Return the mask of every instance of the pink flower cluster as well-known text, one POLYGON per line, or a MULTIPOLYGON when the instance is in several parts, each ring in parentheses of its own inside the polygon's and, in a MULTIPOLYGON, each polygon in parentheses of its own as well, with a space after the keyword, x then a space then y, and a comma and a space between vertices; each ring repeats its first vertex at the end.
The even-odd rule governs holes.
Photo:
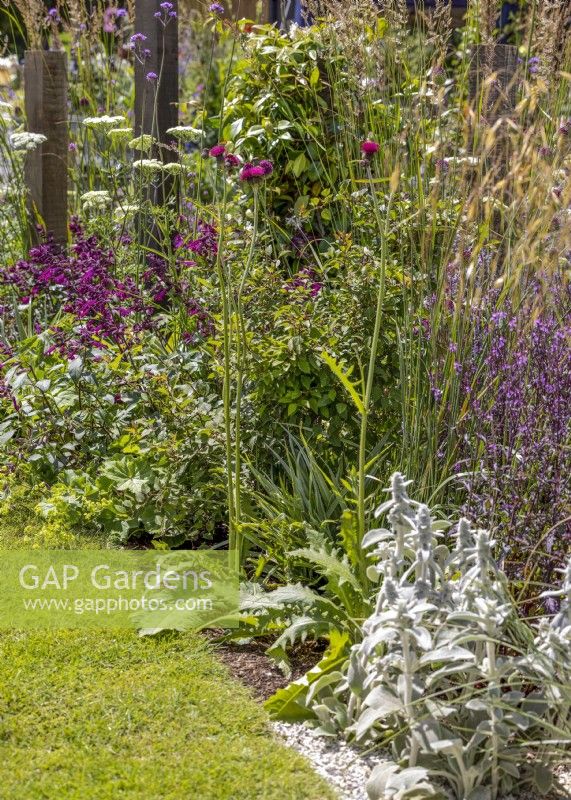
POLYGON ((240 166, 241 162, 239 157, 227 150, 226 145, 219 143, 208 150, 204 152, 209 156, 216 159, 220 165, 224 165, 229 171, 240 166))
MULTIPOLYGON (((253 162, 246 162, 242 167, 239 174, 240 180, 249 183, 255 184, 260 182, 272 174, 274 168, 272 161, 265 159, 253 162)), ((240 166, 241 162, 240 158, 236 155, 228 151, 226 145, 222 143, 218 143, 209 149, 203 151, 203 155, 216 159, 220 165, 224 165, 226 169, 231 170, 240 166)))
POLYGON ((261 160, 256 164, 252 162, 246 163, 240 172, 240 180, 249 183, 257 183, 263 180, 273 172, 273 163, 268 160, 261 160))

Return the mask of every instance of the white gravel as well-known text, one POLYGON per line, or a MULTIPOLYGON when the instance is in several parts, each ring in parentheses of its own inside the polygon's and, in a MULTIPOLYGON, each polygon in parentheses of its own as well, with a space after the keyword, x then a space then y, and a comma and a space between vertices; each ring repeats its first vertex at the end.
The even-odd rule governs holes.
MULTIPOLYGON (((271 724, 276 733, 290 746, 308 759, 317 773, 326 780, 338 791, 340 800, 369 800, 365 788, 371 769, 382 760, 385 752, 388 761, 390 757, 389 751, 377 751, 373 754, 366 755, 342 740, 319 736, 310 728, 303 724, 294 724, 275 722, 271 724)), ((556 770, 557 786, 558 791, 554 792, 547 797, 539 798, 527 793, 518 795, 517 800, 552 800, 571 797, 571 771, 566 767, 561 767, 556 770)))
POLYGON ((272 727, 286 742, 291 747, 299 752, 309 760, 317 773, 337 789, 341 800, 368 800, 365 786, 372 769, 380 760, 379 753, 364 755, 341 739, 319 736, 310 728, 302 724, 293 724, 274 722, 272 727))

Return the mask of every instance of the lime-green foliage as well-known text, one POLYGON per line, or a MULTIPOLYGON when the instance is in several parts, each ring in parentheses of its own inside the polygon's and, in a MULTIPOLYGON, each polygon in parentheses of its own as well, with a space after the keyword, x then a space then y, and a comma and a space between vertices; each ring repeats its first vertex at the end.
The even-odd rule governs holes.
POLYGON ((209 651, 207 643, 197 635, 169 635, 141 640, 132 632, 79 633, 72 631, 41 633, 3 632, 0 636, 0 793, 1 800, 104 800, 122 798, 152 800, 255 800, 333 800, 334 796, 300 756, 277 744, 268 730, 266 713, 248 696, 248 690, 234 683, 209 651))

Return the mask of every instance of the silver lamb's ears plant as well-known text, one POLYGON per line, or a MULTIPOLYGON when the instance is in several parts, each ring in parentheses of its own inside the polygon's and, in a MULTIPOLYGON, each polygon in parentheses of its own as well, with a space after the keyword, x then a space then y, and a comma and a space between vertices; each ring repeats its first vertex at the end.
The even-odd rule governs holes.
POLYGON ((543 592, 539 597, 557 597, 561 598, 561 603, 559 611, 554 617, 552 621, 552 627, 561 630, 571 625, 571 557, 568 562, 567 567, 563 570, 557 570, 563 574, 563 580, 561 590, 549 591, 543 592))
POLYGON ((407 488, 411 483, 400 472, 395 472, 391 479, 391 486, 386 491, 391 493, 391 499, 380 505, 375 512, 376 518, 389 510, 388 521, 392 532, 394 536, 395 556, 399 564, 403 559, 406 545, 415 529, 415 508, 418 504, 411 500, 407 492, 407 488))
POLYGON ((462 517, 459 521, 455 537, 456 541, 454 550, 451 554, 449 560, 449 565, 456 565, 462 573, 466 567, 470 550, 473 546, 474 542, 474 535, 470 523, 466 518, 462 517))
POLYGON ((375 768, 367 787, 370 800, 389 797, 416 800, 426 797, 445 797, 457 800, 494 800, 534 784, 544 795, 551 785, 550 765, 557 756, 557 747, 571 740, 571 561, 566 571, 562 589, 551 593, 562 598, 561 608, 550 624, 545 620, 535 638, 526 622, 518 618, 505 577, 494 561, 490 533, 472 529, 468 519, 459 521, 454 552, 435 542, 429 508, 409 499, 404 477, 396 472, 391 483, 391 499, 380 507, 379 514, 388 511, 388 529, 373 530, 362 539, 377 575, 382 579, 372 614, 362 625, 363 639, 354 645, 337 681, 326 680, 313 693, 321 728, 330 734, 336 730, 369 746, 391 740, 394 762, 384 761, 375 768), (528 694, 522 686, 536 687, 528 694))

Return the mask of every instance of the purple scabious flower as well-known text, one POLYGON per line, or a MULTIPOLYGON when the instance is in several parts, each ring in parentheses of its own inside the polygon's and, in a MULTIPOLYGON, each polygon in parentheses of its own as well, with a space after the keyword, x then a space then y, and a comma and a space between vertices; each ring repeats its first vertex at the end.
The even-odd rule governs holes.
POLYGON ((224 14, 225 10, 224 6, 217 2, 213 2, 209 7, 209 11, 213 14, 220 15, 224 14))
POLYGON ((534 57, 529 58, 528 63, 527 61, 528 70, 531 75, 536 75, 539 71, 539 67, 541 59, 537 56, 532 56, 534 57))
POLYGON ((146 80, 150 82, 154 82, 158 80, 158 75, 153 71, 151 71, 146 74, 146 80))
POLYGON ((438 65, 432 69, 432 77, 434 81, 437 86, 443 86, 446 81, 446 70, 440 65, 438 65))
POLYGON ((134 33, 130 38, 130 42, 131 46, 135 46, 139 43, 141 43, 147 40, 147 36, 142 33, 134 33))

